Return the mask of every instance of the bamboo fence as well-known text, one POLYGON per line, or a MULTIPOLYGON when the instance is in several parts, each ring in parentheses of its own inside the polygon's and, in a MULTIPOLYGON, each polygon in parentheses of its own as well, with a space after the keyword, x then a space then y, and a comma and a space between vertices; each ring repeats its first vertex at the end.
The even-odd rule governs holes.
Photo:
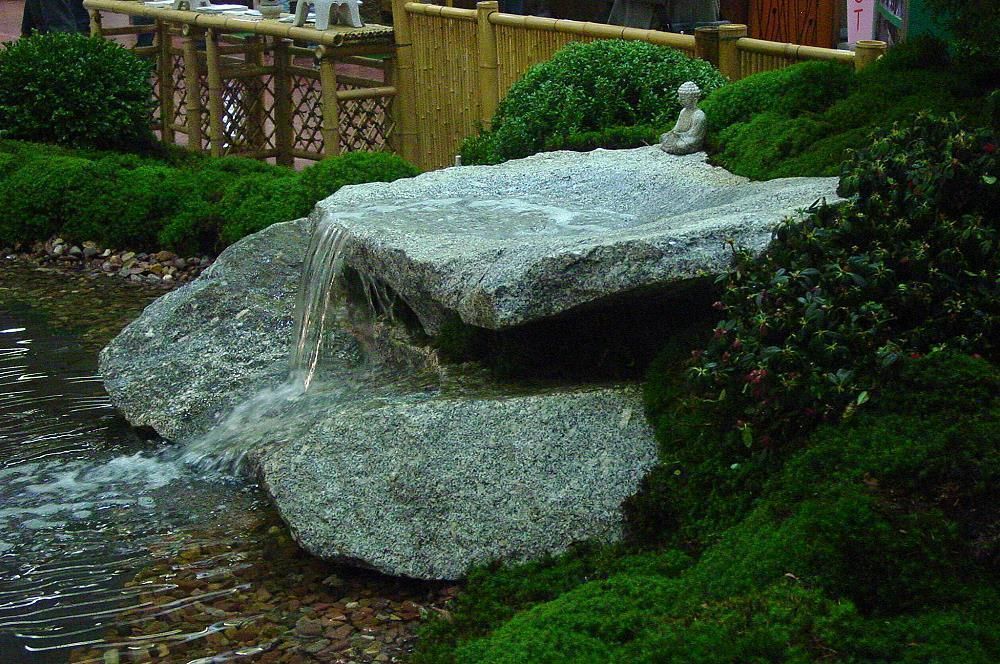
POLYGON ((91 34, 107 38, 152 32, 157 36, 155 46, 135 48, 137 54, 154 60, 154 94, 157 104, 154 123, 165 143, 177 142, 215 156, 238 155, 291 165, 296 158, 319 159, 348 150, 379 150, 388 148, 394 122, 390 105, 397 92, 392 83, 392 67, 385 65, 394 50, 391 27, 375 26, 359 29, 336 25, 324 31, 271 20, 249 21, 223 15, 150 7, 133 0, 84 0, 91 17, 91 34), (153 18, 155 26, 102 27, 102 11, 153 18), (359 71, 373 72, 372 77, 338 75, 338 64, 360 65, 359 71))
POLYGON ((401 154, 427 170, 451 164, 462 141, 480 126, 488 126, 500 99, 529 68, 549 59, 567 43, 611 39, 638 40, 674 48, 711 62, 732 81, 752 74, 782 68, 806 60, 835 61, 861 68, 877 59, 885 50, 884 42, 860 42, 854 52, 749 39, 744 24, 697 29, 694 36, 594 23, 500 13, 497 2, 478 2, 476 11, 451 7, 452 3, 434 4, 404 0, 392 0, 397 50, 399 102, 404 102, 399 123, 410 122, 400 133, 401 154))

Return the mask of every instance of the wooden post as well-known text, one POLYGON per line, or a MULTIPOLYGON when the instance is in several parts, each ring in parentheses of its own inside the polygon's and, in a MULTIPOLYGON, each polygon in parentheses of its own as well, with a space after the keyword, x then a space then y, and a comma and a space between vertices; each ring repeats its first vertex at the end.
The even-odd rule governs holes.
POLYGON ((186 116, 188 139, 188 149, 195 151, 202 151, 201 113, 202 114, 199 71, 200 67, 197 45, 197 38, 201 34, 189 25, 185 24, 182 29, 183 43, 182 42, 185 71, 186 102, 187 112, 186 116))
POLYGON ((855 56, 855 68, 857 72, 878 60, 886 52, 887 46, 886 42, 877 40, 860 40, 856 43, 855 56))
POLYGON ((295 163, 292 155, 294 130, 291 112, 291 97, 293 93, 289 71, 290 61, 289 46, 292 41, 285 39, 275 39, 274 44, 274 59, 275 71, 274 94, 275 142, 277 151, 276 164, 291 166, 295 163))
POLYGON ((157 20, 157 37, 159 49, 158 62, 158 82, 160 103, 161 141, 168 144, 174 143, 175 138, 173 125, 175 110, 173 67, 171 36, 169 25, 161 20, 157 20))
POLYGON ((709 62, 717 68, 719 67, 719 28, 715 26, 709 27, 700 27, 695 29, 695 57, 709 62))
POLYGON ((337 78, 333 50, 320 45, 316 50, 320 63, 321 99, 323 116, 322 121, 322 133, 324 141, 324 156, 339 155, 341 151, 341 145, 339 103, 337 95, 337 78))
POLYGON ((738 48, 738 40, 747 36, 747 26, 739 24, 728 24, 719 26, 718 49, 718 68, 722 74, 732 81, 740 80, 741 76, 740 58, 738 48))
POLYGON ((498 58, 496 34, 495 26, 489 20, 490 15, 499 11, 499 6, 497 0, 477 2, 478 35, 480 118, 484 127, 488 127, 496 111, 499 101, 498 64, 498 58))
POLYGON ((205 38, 207 77, 209 100, 209 144, 210 154, 214 157, 222 156, 225 139, 225 132, 223 122, 224 107, 223 102, 223 93, 224 87, 220 72, 220 59, 218 47, 218 33, 213 29, 207 29, 205 38))
MULTIPOLYGON (((266 89, 260 75, 247 79, 247 93, 240 101, 243 107, 246 126, 246 135, 249 149, 255 152, 263 150, 266 145, 266 130, 264 124, 264 109, 266 89)), ((243 56, 247 67, 263 67, 262 38, 254 35, 246 38, 247 50, 243 56)))
POLYGON ((417 115, 415 75, 410 20, 405 8, 407 0, 392 0, 393 23, 396 46, 396 53, 393 62, 395 69, 393 78, 396 82, 398 92, 393 105, 396 142, 395 149, 404 159, 418 165, 420 151, 419 138, 417 131, 417 115))
POLYGON ((102 16, 99 10, 90 9, 89 11, 90 23, 89 21, 90 29, 90 37, 101 37, 103 33, 102 30, 102 16))

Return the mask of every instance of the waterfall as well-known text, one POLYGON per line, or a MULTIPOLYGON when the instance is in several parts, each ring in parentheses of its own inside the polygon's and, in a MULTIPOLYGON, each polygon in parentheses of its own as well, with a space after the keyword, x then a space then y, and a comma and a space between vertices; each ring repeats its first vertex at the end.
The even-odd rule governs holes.
POLYGON ((343 249, 349 234, 342 226, 321 222, 312 235, 305 259, 295 313, 295 324, 290 352, 290 380, 306 392, 314 377, 322 348, 323 333, 327 328, 327 318, 332 314, 337 316, 337 308, 330 306, 334 295, 339 289, 337 279, 343 266, 343 249))

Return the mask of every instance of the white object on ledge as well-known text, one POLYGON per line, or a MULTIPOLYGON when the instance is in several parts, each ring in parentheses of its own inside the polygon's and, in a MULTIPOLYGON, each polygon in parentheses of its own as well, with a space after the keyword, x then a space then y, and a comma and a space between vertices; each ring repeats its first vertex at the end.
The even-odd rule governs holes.
POLYGON ((314 6, 316 17, 315 27, 319 30, 327 30, 331 24, 338 23, 352 27, 359 28, 364 26, 359 10, 361 4, 360 0, 299 0, 296 8, 294 25, 299 26, 304 25, 309 6, 314 6))

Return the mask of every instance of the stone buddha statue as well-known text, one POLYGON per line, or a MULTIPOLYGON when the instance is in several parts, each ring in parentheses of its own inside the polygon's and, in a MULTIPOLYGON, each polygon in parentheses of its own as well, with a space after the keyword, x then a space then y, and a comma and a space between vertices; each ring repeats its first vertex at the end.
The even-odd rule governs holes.
POLYGON ((669 154, 682 155, 690 154, 701 150, 707 128, 706 117, 703 111, 696 106, 702 92, 694 82, 689 81, 682 84, 678 90, 678 98, 683 107, 679 114, 677 121, 673 129, 661 136, 661 149, 669 154))

